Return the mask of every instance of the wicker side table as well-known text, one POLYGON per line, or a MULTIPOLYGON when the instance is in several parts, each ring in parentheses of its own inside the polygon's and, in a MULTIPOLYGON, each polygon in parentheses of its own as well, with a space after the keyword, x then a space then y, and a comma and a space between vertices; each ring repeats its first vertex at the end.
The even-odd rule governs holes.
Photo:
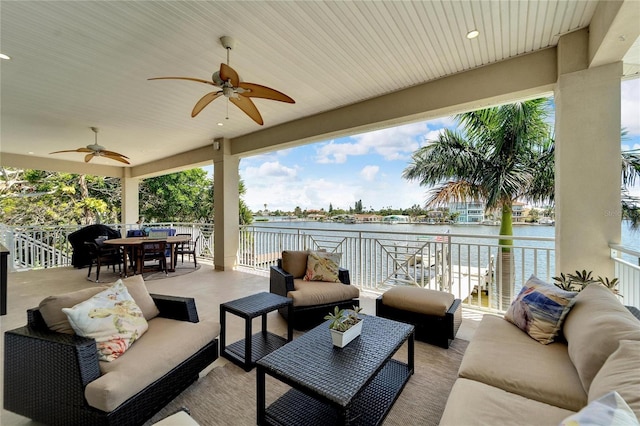
POLYGON ((221 331, 220 335, 221 355, 245 369, 245 371, 249 371, 254 367, 257 360, 277 349, 293 339, 293 335, 291 316, 288 322, 287 339, 267 331, 267 313, 285 307, 289 308, 289 315, 293 316, 292 299, 267 292, 263 292, 225 303, 220 305, 220 317, 221 331), (245 320, 245 339, 226 346, 226 312, 236 315, 245 320), (252 334, 252 319, 262 315, 262 330, 258 333, 252 334))

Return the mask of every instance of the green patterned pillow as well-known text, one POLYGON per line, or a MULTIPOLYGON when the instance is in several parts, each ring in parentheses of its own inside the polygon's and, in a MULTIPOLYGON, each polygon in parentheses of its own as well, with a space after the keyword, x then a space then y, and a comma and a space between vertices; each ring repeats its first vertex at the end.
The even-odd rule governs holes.
POLYGON ((130 295, 122 280, 118 280, 114 285, 99 293, 89 299, 70 308, 63 308, 62 311, 66 314, 73 329, 78 335, 95 339, 99 358, 102 361, 113 361, 125 352, 148 328, 148 324, 141 310, 130 295))
POLYGON ((307 266, 305 275, 303 279, 308 281, 340 282, 338 273, 340 261, 342 253, 314 252, 310 252, 307 259, 307 266))
POLYGON ((568 417, 561 422, 559 426, 612 426, 616 425, 635 426, 640 424, 635 415, 623 398, 617 392, 613 391, 590 403, 578 412, 568 417))
POLYGON ((504 318, 526 332, 529 336, 543 344, 548 344, 554 341, 568 312, 575 301, 575 296, 579 293, 566 291, 545 282, 532 275, 522 288, 520 292, 507 311, 504 318))

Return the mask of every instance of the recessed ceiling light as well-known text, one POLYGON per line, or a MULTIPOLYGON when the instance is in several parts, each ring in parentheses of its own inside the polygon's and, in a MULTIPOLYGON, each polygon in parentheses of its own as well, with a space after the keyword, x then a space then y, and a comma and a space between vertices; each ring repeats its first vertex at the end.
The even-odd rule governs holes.
POLYGON ((33 155, 34 153, 35 152, 29 151, 28 154, 33 155))
POLYGON ((0 59, 9 60, 11 59, 8 55, 1 53, 0 54, 0 59))
POLYGON ((225 125, 221 122, 218 122, 217 124, 218 126, 222 126, 225 125))
POLYGON ((479 31, 474 29, 474 30, 469 31, 466 36, 468 39, 472 39, 477 37, 479 35, 479 31))

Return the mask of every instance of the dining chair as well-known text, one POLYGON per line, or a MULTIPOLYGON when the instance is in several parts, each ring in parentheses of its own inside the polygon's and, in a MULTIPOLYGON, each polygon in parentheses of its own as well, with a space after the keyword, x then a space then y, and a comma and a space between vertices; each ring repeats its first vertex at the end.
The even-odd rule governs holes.
POLYGON ((140 250, 140 254, 138 258, 139 265, 138 268, 141 274, 147 270, 144 262, 153 260, 159 262, 160 271, 161 270, 168 274, 166 255, 167 244, 166 241, 146 241, 141 244, 140 250))
POLYGON ((102 238, 97 238, 93 241, 88 241, 84 243, 89 251, 91 260, 87 277, 90 278, 91 272, 94 265, 96 266, 96 277, 95 282, 99 282, 99 276, 102 265, 106 265, 107 267, 112 266, 114 274, 115 272, 115 266, 118 265, 119 270, 121 273, 122 255, 118 247, 110 246, 105 245, 102 238))
MULTIPOLYGON (((192 256, 194 263, 194 268, 197 268, 196 250, 198 241, 200 237, 199 234, 195 241, 191 239, 185 242, 177 244, 174 250, 174 266, 177 262, 177 257, 179 253, 181 256, 181 263, 184 263, 184 255, 192 256)), ((187 236, 191 237, 191 234, 177 234, 177 236, 187 236)))

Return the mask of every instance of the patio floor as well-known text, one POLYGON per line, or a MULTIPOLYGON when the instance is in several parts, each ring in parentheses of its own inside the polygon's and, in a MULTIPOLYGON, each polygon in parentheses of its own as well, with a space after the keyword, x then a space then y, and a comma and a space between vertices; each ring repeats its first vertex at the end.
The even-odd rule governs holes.
MULTIPOLYGON (((219 322, 219 307, 221 303, 259 292, 269 290, 269 279, 267 274, 241 270, 229 271, 215 271, 212 264, 200 259, 201 268, 189 274, 148 281, 147 285, 151 293, 193 297, 196 301, 200 319, 214 318, 219 322)), ((37 306, 41 300, 49 295, 73 291, 91 286, 100 285, 86 279, 87 269, 75 269, 71 267, 9 273, 8 280, 7 315, 0 318, 2 332, 26 325, 26 309, 37 306)), ((470 340, 483 314, 474 311, 463 310, 463 321, 456 338, 470 340)), ((228 343, 244 338, 244 321, 228 313, 227 318, 228 343)), ((2 409, 0 416, 0 422, 3 426, 14 425, 36 425, 40 424, 2 409)), ((268 327, 270 331, 286 337, 286 323, 276 311, 268 314, 268 327)), ((375 294, 361 292, 360 302, 365 314, 375 314, 375 294)), ((4 339, 0 339, 0 379, 3 383, 4 369, 4 339)), ((260 318, 255 318, 253 328, 258 331, 260 325, 260 318)), ((222 365, 227 361, 220 358, 214 365, 222 365)), ((0 394, 1 400, 4 389, 0 394)))

